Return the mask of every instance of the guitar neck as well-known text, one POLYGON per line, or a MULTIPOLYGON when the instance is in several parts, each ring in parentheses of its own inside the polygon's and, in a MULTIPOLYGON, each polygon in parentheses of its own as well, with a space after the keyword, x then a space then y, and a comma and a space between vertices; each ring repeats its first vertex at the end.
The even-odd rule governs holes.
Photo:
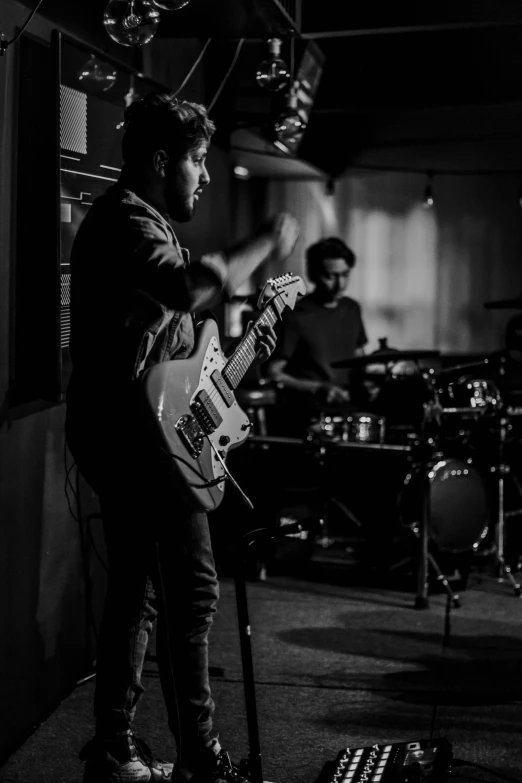
POLYGON ((285 306, 277 294, 268 304, 255 322, 251 327, 222 370, 222 375, 231 389, 238 388, 237 387, 255 358, 257 353, 257 327, 265 325, 272 327, 276 323, 282 312, 285 306))

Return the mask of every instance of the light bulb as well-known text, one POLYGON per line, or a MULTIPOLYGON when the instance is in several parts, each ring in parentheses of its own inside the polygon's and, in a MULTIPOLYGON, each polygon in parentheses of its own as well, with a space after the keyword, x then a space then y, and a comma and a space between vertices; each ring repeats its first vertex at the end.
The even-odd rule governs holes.
POLYGON ((100 93, 105 92, 112 88, 116 82, 117 78, 117 72, 115 68, 108 63, 98 59, 93 53, 90 58, 85 62, 78 74, 78 80, 83 83, 90 93, 100 93))
POLYGON ((182 8, 188 4, 191 0, 153 0, 153 4, 159 8, 166 10, 177 10, 182 8))
POLYGON ((160 18, 159 11, 153 5, 151 0, 110 0, 105 10, 103 22, 108 35, 119 44, 126 46, 140 46, 149 42, 156 33, 160 18))
POLYGON ((277 92, 286 88, 290 81, 290 73, 286 64, 279 56, 281 44, 281 39, 273 38, 268 41, 270 57, 259 64, 256 74, 256 80, 259 86, 271 92, 277 92))
POLYGON ((287 97, 287 104, 285 110, 279 115, 274 124, 274 130, 279 141, 283 143, 292 143, 296 141, 300 134, 302 134, 306 127, 306 123, 297 110, 298 101, 296 91, 297 87, 297 83, 287 97))

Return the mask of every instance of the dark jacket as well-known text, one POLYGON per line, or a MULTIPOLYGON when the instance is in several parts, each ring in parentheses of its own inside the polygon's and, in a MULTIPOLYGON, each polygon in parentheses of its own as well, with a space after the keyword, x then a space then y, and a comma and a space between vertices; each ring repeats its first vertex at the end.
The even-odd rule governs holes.
POLYGON ((146 368, 164 360, 189 356, 193 349, 194 337, 192 313, 215 302, 222 292, 227 269, 224 257, 220 253, 205 255, 198 261, 189 263, 188 251, 182 249, 168 220, 134 193, 116 184, 94 202, 78 230, 71 254, 71 354, 73 370, 67 396, 67 431, 69 441, 76 449, 102 447, 109 428, 114 429, 122 415, 131 415, 135 382, 146 368))

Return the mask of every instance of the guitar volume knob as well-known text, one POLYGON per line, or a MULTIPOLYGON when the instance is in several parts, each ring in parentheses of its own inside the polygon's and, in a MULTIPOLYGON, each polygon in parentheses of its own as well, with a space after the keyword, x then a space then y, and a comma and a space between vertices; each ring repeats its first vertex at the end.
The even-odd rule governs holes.
POLYGON ((226 435, 222 435, 219 439, 219 444, 220 446, 224 446, 228 445, 230 441, 230 437, 226 435))

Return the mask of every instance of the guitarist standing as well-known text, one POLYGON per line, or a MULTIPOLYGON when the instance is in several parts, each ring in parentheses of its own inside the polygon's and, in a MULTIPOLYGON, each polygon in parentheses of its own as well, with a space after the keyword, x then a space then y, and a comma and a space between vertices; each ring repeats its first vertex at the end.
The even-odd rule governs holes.
MULTIPOLYGON (((143 421, 140 377, 145 370, 162 361, 189 357, 194 345, 194 311, 209 307, 235 291, 267 258, 283 259, 291 253, 299 231, 295 219, 280 213, 241 245, 189 262, 188 252, 180 247, 171 223, 190 221, 210 179, 204 160, 215 128, 202 105, 174 100, 168 95, 151 95, 127 107, 122 152, 124 164, 119 181, 95 200, 78 231, 71 255, 72 282, 71 345, 73 372, 67 394, 67 442, 80 471, 99 496, 107 543, 109 570, 107 596, 98 645, 95 703, 96 734, 80 754, 86 761, 84 781, 175 781, 179 783, 216 783, 238 778, 213 732, 213 706, 208 677, 208 636, 219 593, 206 515, 189 508, 178 492, 168 457, 149 438, 143 421), (141 675, 148 639, 158 615, 157 653, 160 677, 171 730, 177 743, 177 765, 151 760, 133 734, 132 723, 143 689, 141 675)), ((268 326, 259 336, 259 360, 267 359, 275 345, 275 335, 268 326)))

